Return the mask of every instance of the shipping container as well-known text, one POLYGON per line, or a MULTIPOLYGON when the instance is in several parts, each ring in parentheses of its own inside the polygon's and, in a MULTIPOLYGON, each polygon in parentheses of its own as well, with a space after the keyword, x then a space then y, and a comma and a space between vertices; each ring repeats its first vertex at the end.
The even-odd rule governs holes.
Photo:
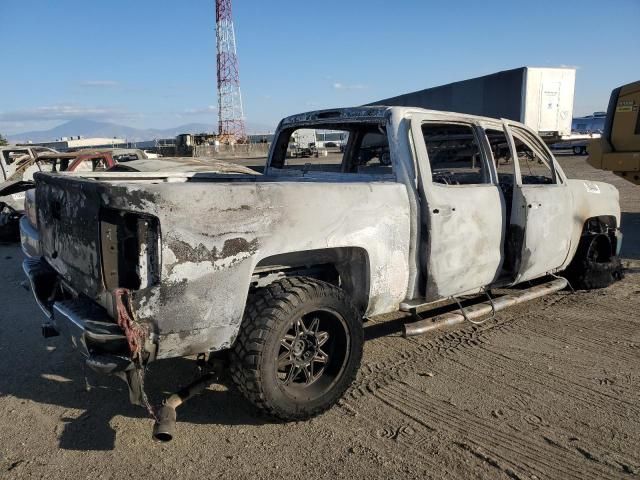
POLYGON ((571 128, 575 82, 575 68, 552 68, 522 67, 409 93, 371 103, 370 105, 408 106, 515 120, 527 125, 549 140, 557 139, 571 134, 571 128))

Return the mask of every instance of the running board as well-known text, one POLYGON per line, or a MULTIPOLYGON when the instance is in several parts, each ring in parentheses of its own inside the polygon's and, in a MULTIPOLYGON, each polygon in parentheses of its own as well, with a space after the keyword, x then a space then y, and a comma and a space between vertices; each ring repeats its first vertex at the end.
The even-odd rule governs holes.
POLYGON ((458 324, 468 320, 472 320, 507 308, 527 301, 542 297, 561 290, 569 284, 565 278, 559 278, 543 284, 542 284, 523 290, 518 290, 500 297, 494 298, 487 301, 463 308, 460 310, 406 324, 403 327, 403 333, 404 337, 415 336, 430 332, 441 328, 458 324))

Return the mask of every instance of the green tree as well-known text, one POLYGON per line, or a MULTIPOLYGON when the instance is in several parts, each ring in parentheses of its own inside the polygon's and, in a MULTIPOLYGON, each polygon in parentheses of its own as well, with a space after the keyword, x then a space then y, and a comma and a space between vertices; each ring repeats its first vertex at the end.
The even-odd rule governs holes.
POLYGON ((5 137, 1 134, 0 135, 0 146, 7 145, 8 143, 5 137))

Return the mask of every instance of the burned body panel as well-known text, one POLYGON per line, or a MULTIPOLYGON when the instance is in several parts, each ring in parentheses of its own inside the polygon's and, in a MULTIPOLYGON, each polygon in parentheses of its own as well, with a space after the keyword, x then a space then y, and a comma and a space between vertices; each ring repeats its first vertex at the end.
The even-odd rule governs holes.
MULTIPOLYGON (((400 183, 323 183, 309 181, 216 183, 124 184, 116 186, 93 181, 48 176, 39 179, 38 188, 40 224, 43 228, 42 241, 47 261, 70 284, 108 309, 113 305, 109 297, 114 286, 109 279, 110 256, 117 247, 109 248, 106 239, 113 224, 105 221, 106 215, 117 211, 157 220, 162 229, 160 255, 142 255, 147 266, 161 261, 158 279, 132 286, 132 305, 139 321, 152 325, 152 332, 159 344, 157 358, 195 353, 200 350, 228 348, 237 333, 244 309, 253 270, 262 259, 279 254, 326 248, 357 247, 366 250, 371 272, 368 315, 395 310, 406 295, 409 229, 407 192, 400 183), (371 225, 372 217, 380 218, 381 222, 371 225), (352 206, 345 212, 344 204, 352 206)), ((145 252, 151 251, 145 238, 145 252)))
POLYGON ((619 192, 613 185, 602 182, 597 182, 582 180, 568 179, 567 186, 571 193, 571 197, 573 202, 573 208, 571 212, 571 222, 569 230, 571 237, 571 248, 561 268, 567 267, 573 258, 578 247, 586 222, 590 219, 600 217, 610 217, 614 219, 615 224, 611 226, 619 231, 620 227, 621 212, 619 201, 619 192))
POLYGON ((44 257, 51 266, 77 291, 93 298, 97 292, 96 285, 102 285, 102 279, 99 255, 99 227, 100 195, 95 185, 74 182, 64 177, 46 176, 47 180, 42 182, 43 174, 37 174, 35 178, 37 183, 36 196, 39 200, 37 206, 41 248, 44 257))
POLYGON ((441 202, 446 196, 440 197, 437 206, 431 209, 437 219, 431 225, 428 248, 429 258, 426 271, 438 272, 437 280, 433 280, 435 275, 427 276, 427 290, 429 299, 434 300, 464 293, 474 293, 497 280, 502 265, 501 244, 502 228, 501 216, 496 214, 495 207, 500 207, 499 193, 496 186, 467 188, 464 197, 458 198, 451 202, 441 202), (473 212, 469 217, 463 212, 473 212))
POLYGON ((179 348, 168 344, 168 334, 196 331, 200 337, 205 330, 211 330, 210 337, 203 342, 216 349, 228 348, 235 337, 242 318, 252 272, 260 260, 281 253, 310 250, 318 248, 359 247, 367 250, 372 272, 369 311, 373 314, 392 309, 405 297, 404 289, 387 289, 388 284, 406 285, 406 268, 397 271, 393 265, 406 266, 408 231, 408 213, 402 209, 406 202, 406 194, 400 185, 337 184, 297 182, 286 183, 268 182, 193 186, 186 184, 176 184, 156 195, 155 209, 147 210, 158 218, 161 225, 167 224, 167 212, 173 220, 171 231, 163 230, 161 284, 135 293, 134 300, 139 318, 155 321, 160 337, 159 357, 175 353, 179 348), (206 210, 207 215, 197 215, 181 201, 187 187, 195 203, 206 210), (372 227, 367 220, 372 214, 394 219, 372 227), (348 212, 341 211, 340 205, 346 201, 355 207, 348 212), (371 202, 371 188, 379 194, 377 202, 371 202), (222 329, 225 335, 218 339, 217 331, 222 329), (396 260, 392 266, 388 261, 388 255, 396 260), (317 211, 318 215, 309 215, 309 211, 317 211))
POLYGON ((518 273, 513 283, 518 283, 532 279, 551 271, 555 271, 561 267, 569 255, 571 240, 571 230, 565 227, 570 224, 571 214, 573 210, 572 199, 566 185, 558 185, 551 188, 539 188, 533 185, 523 189, 518 211, 522 218, 522 223, 525 227, 520 246, 518 273))

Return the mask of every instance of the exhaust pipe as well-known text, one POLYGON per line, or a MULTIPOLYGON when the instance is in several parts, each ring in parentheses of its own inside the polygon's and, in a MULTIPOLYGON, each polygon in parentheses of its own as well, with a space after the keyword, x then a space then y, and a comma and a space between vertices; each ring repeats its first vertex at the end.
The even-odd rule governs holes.
POLYGON ((558 279, 523 290, 515 291, 506 295, 493 299, 493 305, 489 301, 470 306, 464 308, 464 314, 461 310, 448 313, 432 318, 428 318, 404 325, 403 332, 404 337, 414 336, 423 334, 446 327, 462 323, 466 320, 472 320, 507 308, 514 305, 518 304, 553 293, 563 289, 568 285, 568 281, 564 278, 559 277, 558 279))
POLYGON ((176 415, 176 409, 185 402, 194 396, 200 393, 208 386, 216 381, 218 377, 217 372, 211 372, 202 376, 202 377, 186 387, 168 397, 163 403, 161 407, 156 410, 156 420, 153 429, 153 438, 161 442, 170 442, 173 438, 175 434, 177 413, 176 415))
POLYGON ((168 442, 172 440, 175 434, 176 420, 177 416, 175 407, 164 404, 156 411, 156 421, 153 428, 153 438, 161 442, 168 442))

